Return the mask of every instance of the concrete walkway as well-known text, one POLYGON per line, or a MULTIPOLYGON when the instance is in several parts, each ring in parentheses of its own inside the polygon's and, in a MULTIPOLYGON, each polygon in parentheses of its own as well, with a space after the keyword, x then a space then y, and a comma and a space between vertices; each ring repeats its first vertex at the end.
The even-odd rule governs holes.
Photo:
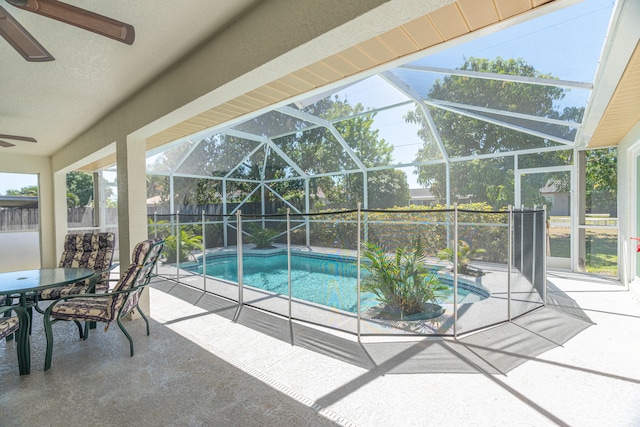
POLYGON ((551 289, 558 288, 555 309, 575 312, 575 316, 565 318, 565 322, 576 320, 593 322, 564 344, 550 343, 543 331, 554 327, 536 313, 526 320, 531 326, 541 322, 539 341, 531 344, 531 328, 516 324, 505 326, 527 332, 503 341, 504 331, 487 332, 481 341, 470 336, 461 343, 469 356, 459 350, 461 344, 450 340, 416 338, 399 343, 395 351, 372 351, 376 344, 366 342, 362 346, 372 359, 369 367, 355 359, 350 363, 347 349, 334 347, 319 340, 296 340, 296 334, 289 340, 280 338, 280 333, 265 334, 258 331, 270 325, 258 324, 260 320, 241 322, 249 310, 243 309, 237 322, 229 321, 230 309, 210 308, 201 298, 197 306, 192 305, 197 295, 186 289, 153 290, 154 318, 223 359, 300 401, 310 405, 328 417, 339 417, 343 425, 380 426, 454 426, 469 425, 492 426, 533 426, 556 425, 589 426, 640 426, 640 303, 618 283, 582 275, 549 273, 551 289), (518 366, 510 370, 500 370, 500 362, 484 363, 478 361, 499 360, 503 357, 519 360, 518 366))

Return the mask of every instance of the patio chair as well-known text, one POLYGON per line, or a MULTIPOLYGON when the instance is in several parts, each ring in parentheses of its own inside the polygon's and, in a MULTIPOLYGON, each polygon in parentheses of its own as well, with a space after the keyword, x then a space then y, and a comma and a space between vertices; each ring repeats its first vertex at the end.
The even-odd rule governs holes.
POLYGON ((89 334, 90 324, 94 322, 105 322, 105 333, 112 321, 116 320, 118 325, 129 341, 131 357, 134 355, 133 341, 121 322, 121 318, 136 309, 144 320, 146 324, 147 335, 150 335, 148 319, 138 306, 139 298, 144 288, 149 284, 154 268, 163 249, 164 240, 160 238, 155 238, 138 243, 133 250, 131 264, 121 275, 113 290, 102 293, 87 293, 79 295, 67 295, 53 302, 44 312, 44 326, 47 344, 44 371, 49 370, 51 363, 53 343, 52 324, 61 320, 75 322, 80 332, 80 338, 86 340, 89 334), (81 325, 81 321, 85 322, 84 333, 81 325))
MULTIPOLYGON (((0 295, 0 307, 3 306, 11 306, 15 303, 13 298, 17 296, 14 296, 0 295)), ((13 339, 13 335, 12 333, 8 333, 4 335, 2 335, 2 338, 6 338, 7 343, 13 339)), ((11 310, 4 310, 3 315, 3 317, 7 318, 11 316, 11 310)), ((31 319, 31 315, 29 315, 30 320, 31 319)), ((30 313, 30 311, 26 312, 30 313)), ((31 325, 30 323, 30 327, 31 329, 31 325)))
MULTIPOLYGON (((102 273, 99 277, 68 285, 46 289, 38 293, 37 300, 55 300, 63 296, 88 293, 103 293, 108 291, 110 271, 119 264, 112 264, 115 245, 115 235, 111 232, 70 234, 65 237, 64 248, 58 267, 77 268, 90 268, 102 273)), ((40 313, 45 312, 35 304, 37 309, 40 313)))
POLYGON ((5 306, 0 306, 0 313, 4 317, 0 317, 0 339, 9 337, 14 334, 16 335, 16 341, 17 355, 20 375, 25 375, 30 373, 30 355, 29 332, 30 319, 26 310, 21 306, 16 306, 9 305, 5 306), (12 311, 17 315, 15 316, 10 315, 12 311))

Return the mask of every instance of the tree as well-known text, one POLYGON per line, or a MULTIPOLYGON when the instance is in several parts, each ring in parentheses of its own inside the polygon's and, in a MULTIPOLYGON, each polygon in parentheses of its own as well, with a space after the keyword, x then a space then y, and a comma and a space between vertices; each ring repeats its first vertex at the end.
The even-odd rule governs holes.
MULTIPOLYGON (((363 104, 350 105, 347 100, 336 97, 323 99, 306 107, 305 112, 333 123, 335 130, 365 168, 391 165, 393 147, 379 136, 378 130, 373 128, 375 113, 367 113, 363 104)), ((299 133, 281 138, 275 142, 308 174, 318 174, 343 171, 353 171, 359 169, 356 162, 340 143, 332 130, 325 127, 308 128, 299 133)), ((359 172, 316 178, 311 181, 310 192, 317 200, 321 189, 331 205, 354 207, 355 203, 364 201, 363 174, 359 172)), ((410 198, 406 176, 402 171, 389 169, 368 172, 369 207, 387 207, 395 205, 405 205, 410 198)), ((297 124, 301 129, 303 124, 297 124)))
MULTIPOLYGON (((251 159, 243 159, 258 146, 258 142, 246 139, 218 134, 202 139, 194 150, 192 141, 184 143, 165 151, 148 169, 165 173, 183 173, 191 175, 198 175, 211 178, 197 178, 175 177, 173 186, 174 200, 177 205, 216 204, 222 202, 222 178, 227 177, 239 179, 243 181, 227 181, 227 187, 228 201, 232 201, 235 195, 241 202, 245 195, 251 192, 256 185, 247 181, 259 179, 260 175, 257 168, 264 156, 264 150, 255 154, 251 159)), ((147 194, 150 198, 155 195, 160 195, 163 202, 169 201, 170 191, 168 177, 150 174, 147 178, 147 194)))
POLYGON ((586 151, 585 155, 586 159, 585 181, 586 213, 607 213, 613 216, 617 216, 617 148, 605 148, 607 149, 592 150, 586 151))
MULTIPOLYGON (((304 112, 335 123, 335 130, 311 124, 295 117, 277 112, 266 113, 233 128, 254 137, 244 137, 219 134, 203 139, 187 158, 182 159, 192 146, 189 142, 169 150, 157 159, 152 169, 165 172, 171 171, 214 178, 174 178, 174 196, 177 204, 213 204, 222 202, 222 178, 228 178, 226 188, 227 202, 243 201, 262 182, 268 182, 270 187, 286 200, 299 200, 304 196, 305 183, 295 167, 287 162, 277 151, 282 151, 303 171, 309 175, 358 170, 358 165, 337 139, 336 131, 366 168, 389 165, 392 160, 393 147, 378 135, 378 131, 372 128, 375 113, 367 113, 361 104, 351 106, 346 99, 324 98, 304 108, 304 112), (270 138, 268 143, 259 148, 259 139, 270 138)), ((333 205, 353 205, 359 201, 364 201, 362 173, 355 172, 342 175, 313 178, 310 183, 310 193, 317 198, 321 190, 333 205)), ((369 187, 376 192, 377 204, 381 207, 383 203, 405 204, 409 198, 408 185, 403 172, 391 170, 369 172, 369 187)), ((168 184, 156 186, 157 181, 148 179, 148 192, 160 193, 168 200, 168 184)), ((258 203, 261 199, 261 192, 257 191, 246 201, 258 203)), ((267 191, 266 200, 275 200, 276 196, 267 191)))
POLYGON ((23 187, 19 190, 11 189, 6 190, 6 195, 9 196, 38 196, 38 186, 36 185, 32 185, 34 186, 29 186, 23 187))
POLYGON ((66 179, 67 191, 68 195, 67 200, 68 207, 81 207, 88 206, 94 197, 94 188, 93 175, 86 172, 73 171, 66 174, 66 179))
POLYGON ((168 197, 168 187, 169 189, 168 177, 164 176, 148 174, 146 176, 146 195, 148 199, 153 197, 160 196, 162 200, 166 200, 168 197))
MULTIPOLYGON (((406 206, 410 198, 410 193, 406 175, 402 170, 394 169, 386 169, 367 172, 368 208, 373 209, 383 209, 398 206, 406 206)), ((356 174, 350 177, 350 183, 357 189, 363 188, 362 178, 362 174, 356 174)))
MULTIPOLYGON (((90 173, 77 171, 73 171, 66 174, 67 198, 67 207, 82 207, 89 206, 93 200, 94 196, 94 190, 93 175, 90 173)), ((26 186, 19 190, 7 190, 7 195, 38 196, 38 186, 26 186)), ((111 188, 107 188, 106 192, 108 196, 112 194, 111 188)))
MULTIPOLYGON (((567 90, 558 87, 527 84, 488 79, 471 78, 464 76, 448 76, 435 82, 426 98, 497 109, 505 111, 563 120, 581 120, 584 109, 569 107, 560 112, 553 106, 564 97, 567 90)), ((449 158, 504 153, 524 148, 539 148, 557 146, 559 143, 482 120, 468 117, 440 108, 428 107, 449 158)), ((496 207, 503 207, 514 202, 514 160, 512 156, 502 156, 493 158, 452 164, 450 193, 452 198, 470 196, 474 202, 486 202, 496 207)), ((521 59, 488 59, 471 57, 465 61, 460 70, 545 78, 552 78, 552 76, 541 73, 521 59)), ((405 116, 407 122, 420 124, 423 128, 418 134, 425 143, 416 158, 417 163, 439 158, 438 147, 429 129, 427 119, 419 107, 405 116)), ((427 187, 443 202, 446 198, 446 176, 444 166, 436 167, 418 167, 418 182, 427 187)), ((536 130, 570 140, 574 137, 575 129, 551 124, 535 123, 536 130)), ((532 180, 540 180, 530 186, 532 194, 522 194, 523 198, 537 204, 545 202, 538 190, 547 184, 549 175, 531 175, 532 180)), ((536 162, 543 163, 555 157, 570 156, 570 150, 544 153, 529 157, 529 165, 519 164, 519 168, 534 167, 536 162)), ((532 128, 532 122, 521 118, 508 118, 510 124, 532 128)), ((489 113, 483 113, 487 118, 505 121, 505 117, 489 113)), ((560 180, 560 173, 555 186, 561 188, 569 184, 560 180)))

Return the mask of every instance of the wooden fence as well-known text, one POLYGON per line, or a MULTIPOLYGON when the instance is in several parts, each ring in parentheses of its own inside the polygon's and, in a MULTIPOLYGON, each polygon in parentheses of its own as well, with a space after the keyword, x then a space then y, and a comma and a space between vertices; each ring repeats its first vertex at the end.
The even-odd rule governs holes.
MULTIPOLYGON (((0 208, 0 231, 35 230, 39 229, 39 215, 38 208, 0 208)), ((67 223, 69 228, 90 228, 94 226, 94 219, 93 208, 67 208, 67 215, 68 221, 67 223)), ((106 224, 110 225, 117 224, 117 208, 106 208, 106 224)))
POLYGON ((7 208, 3 209, 0 209, 0 231, 32 230, 37 230, 39 227, 39 217, 38 208, 7 208))

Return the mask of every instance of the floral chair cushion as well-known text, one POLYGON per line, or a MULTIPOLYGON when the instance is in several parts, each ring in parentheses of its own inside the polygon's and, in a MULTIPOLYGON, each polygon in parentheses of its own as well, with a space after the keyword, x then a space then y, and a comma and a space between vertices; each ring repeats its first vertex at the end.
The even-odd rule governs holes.
MULTIPOLYGON (((138 266, 140 270, 138 274, 126 272, 128 280, 119 281, 113 291, 120 291, 144 285, 149 282, 153 269, 157 262, 163 249, 163 245, 157 245, 164 239, 160 238, 156 238, 141 242, 135 247, 132 256, 132 263, 138 266)), ((112 309, 118 310, 122 304, 121 314, 125 314, 131 311, 137 305, 142 289, 135 292, 116 295, 112 309)))
POLYGON ((110 316, 111 297, 102 297, 98 298, 76 298, 72 300, 60 303, 56 306, 52 313, 55 318, 62 319, 69 319, 82 318, 83 320, 104 322, 108 322, 112 320, 110 316))
MULTIPOLYGON (((103 293, 108 290, 109 270, 112 262, 115 246, 115 237, 114 233, 108 232, 98 233, 70 234, 65 237, 64 250, 58 267, 77 268, 89 268, 102 272, 101 276, 95 288, 95 293, 103 293)), ((44 300, 57 299, 63 296, 86 293, 90 285, 90 278, 84 281, 65 286, 47 289, 40 292, 39 299, 44 300)))
POLYGON ((101 297, 76 298, 57 303, 51 312, 52 317, 62 320, 73 320, 80 319, 90 321, 96 321, 109 323, 115 319, 119 313, 125 314, 136 306, 141 290, 129 294, 125 293, 119 293, 113 294, 112 292, 122 291, 145 284, 150 278, 151 269, 155 266, 163 246, 154 244, 163 240, 158 238, 144 241, 137 244, 133 251, 132 262, 121 275, 120 279, 112 291, 101 297), (124 304, 126 309, 119 310, 124 304), (150 254, 149 251, 153 246, 153 250, 150 254))
POLYGON ((0 317, 0 339, 4 338, 12 334, 18 330, 19 326, 19 319, 16 317, 0 317))
POLYGON ((0 339, 4 339, 10 335, 15 333, 16 343, 16 348, 20 375, 25 375, 30 373, 30 352, 29 329, 30 320, 27 310, 21 306, 11 305, 0 306, 0 339), (11 316, 12 312, 16 316, 11 316))

